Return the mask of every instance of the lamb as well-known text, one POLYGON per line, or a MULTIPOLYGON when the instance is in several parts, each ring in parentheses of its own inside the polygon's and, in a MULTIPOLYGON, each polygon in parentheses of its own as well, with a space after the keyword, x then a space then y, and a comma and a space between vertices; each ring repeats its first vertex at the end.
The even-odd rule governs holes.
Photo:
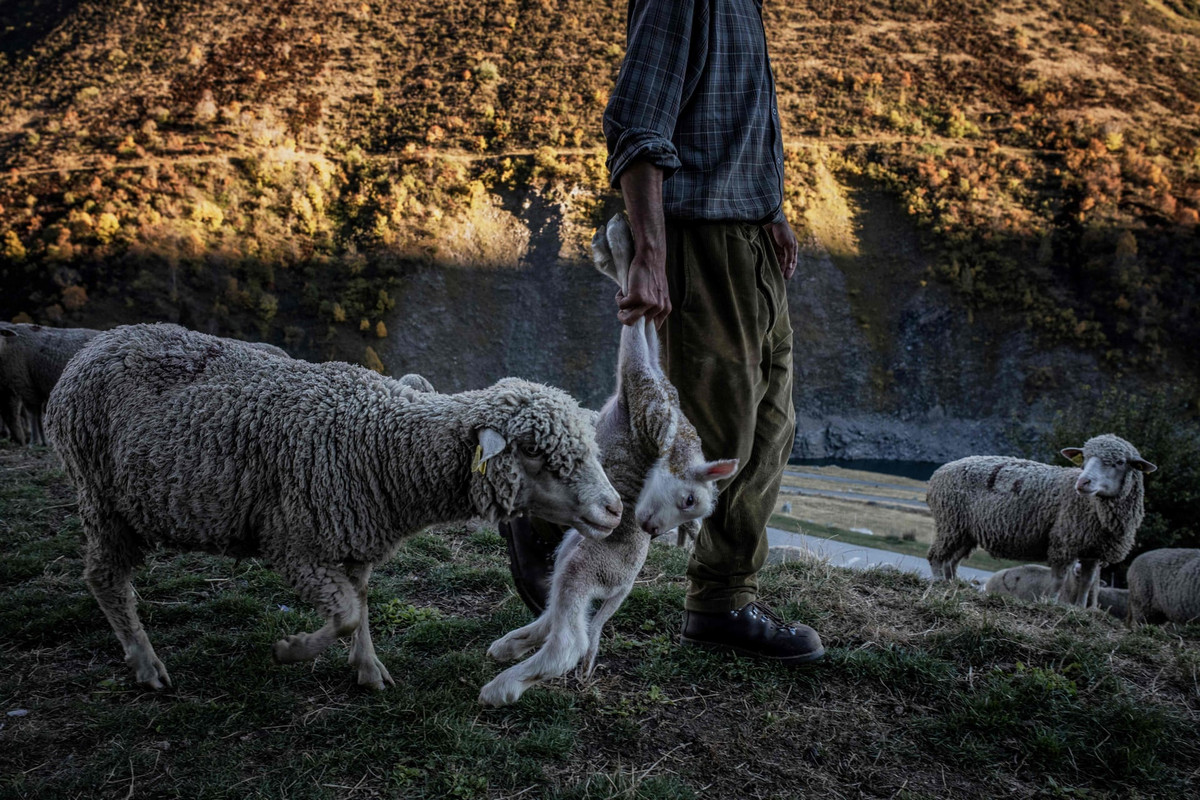
POLYGON ((97 336, 67 367, 47 406, 47 430, 79 495, 79 511, 86 539, 85 579, 121 643, 138 682, 157 690, 171 683, 138 618, 129 575, 147 550, 156 546, 265 558, 326 620, 318 631, 289 636, 272 646, 276 662, 311 661, 340 636, 352 636, 349 659, 361 684, 378 690, 395 683, 375 653, 368 625, 367 586, 371 568, 391 556, 401 539, 434 524, 481 517, 494 521, 530 511, 596 538, 608 535, 620 522, 621 502, 600 466, 591 418, 561 390, 507 377, 487 389, 444 395, 421 389, 429 383, 396 382, 359 366, 285 359, 238 343, 165 324, 123 326, 97 336))
POLYGON ((46 444, 42 426, 43 409, 49 395, 70 359, 100 331, 83 328, 54 328, 25 323, 0 323, 0 416, 16 444, 46 444))
MULTIPOLYGON (((998 571, 990 577, 983 590, 989 594, 1002 594, 1027 600, 1049 600, 1057 598, 1060 587, 1050 567, 1037 564, 1027 564, 998 571)), ((1086 604, 1090 608, 1099 608, 1119 619, 1126 619, 1128 604, 1128 590, 1096 586, 1086 604)), ((1067 581, 1074 583, 1084 578, 1081 563, 1076 562, 1067 573, 1067 581)))
POLYGON ((967 457, 940 467, 930 479, 927 500, 934 517, 936 535, 927 555, 935 579, 954 580, 958 563, 978 545, 995 557, 1047 560, 1053 572, 1059 602, 1085 606, 1097 585, 1100 564, 1123 561, 1131 549, 1143 516, 1143 475, 1157 469, 1128 442, 1110 433, 1090 439, 1082 448, 1065 448, 1061 454, 1083 469, 1052 466, 1031 461, 999 456, 967 457), (1066 581, 1066 572, 1078 559, 1081 563, 1082 577, 1078 582, 1066 581))
MULTIPOLYGON (((622 329, 615 393, 599 413, 597 436, 605 471, 633 514, 626 513, 614 533, 604 540, 587 539, 571 530, 557 549, 547 608, 537 620, 494 641, 487 654, 498 661, 512 661, 541 646, 528 660, 506 670, 483 687, 478 701, 485 706, 501 706, 516 702, 526 689, 544 679, 563 675, 578 664, 585 679, 594 671, 602 628, 625 600, 646 558, 651 539, 678 528, 680 541, 716 508, 717 480, 734 474, 738 460, 706 461, 696 431, 679 408, 678 393, 663 374, 659 361, 657 332, 644 318, 622 329), (588 618, 596 602, 600 607, 588 618)), ((634 246, 626 219, 618 214, 592 239, 596 266, 624 288, 634 246)))
POLYGON ((1183 623, 1200 620, 1200 549, 1167 548, 1149 551, 1141 554, 1131 562, 1127 575, 1129 590, 1129 620, 1133 625, 1166 621, 1183 623))

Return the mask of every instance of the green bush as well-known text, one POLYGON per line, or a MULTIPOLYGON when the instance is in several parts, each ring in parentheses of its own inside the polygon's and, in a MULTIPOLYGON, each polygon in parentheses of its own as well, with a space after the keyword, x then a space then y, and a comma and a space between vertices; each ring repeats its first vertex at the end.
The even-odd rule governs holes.
POLYGON ((1083 399, 1059 415, 1051 428, 1037 440, 1032 456, 1050 463, 1061 462, 1060 448, 1081 446, 1089 438, 1104 433, 1114 433, 1133 443, 1142 456, 1156 465, 1159 470, 1146 476, 1145 487, 1146 517, 1139 531, 1132 557, 1142 552, 1165 547, 1200 547, 1200 422, 1197 418, 1194 395, 1178 389, 1133 393, 1111 387, 1096 397, 1083 399))

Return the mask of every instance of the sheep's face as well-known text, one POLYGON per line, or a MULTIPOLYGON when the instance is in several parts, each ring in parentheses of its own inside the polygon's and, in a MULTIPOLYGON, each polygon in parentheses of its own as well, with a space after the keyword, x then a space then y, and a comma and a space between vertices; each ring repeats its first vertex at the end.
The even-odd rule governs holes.
POLYGON ((609 481, 602 467, 595 439, 594 415, 583 411, 569 396, 561 391, 507 378, 497 386, 509 385, 514 389, 512 407, 503 431, 490 431, 491 446, 484 444, 484 433, 480 434, 481 448, 510 485, 509 499, 514 513, 526 513, 562 525, 573 527, 588 538, 604 538, 619 524, 622 511, 621 498, 609 481))
POLYGON ((1143 459, 1134 447, 1124 440, 1111 434, 1092 438, 1081 448, 1067 448, 1061 451, 1062 455, 1083 468, 1075 483, 1075 490, 1080 496, 1117 497, 1125 494, 1127 481, 1133 472, 1149 473, 1158 469, 1155 465, 1143 459))
POLYGON ((523 505, 528 508, 530 514, 554 523, 574 528, 587 538, 603 539, 620 523, 622 507, 619 495, 608 480, 594 448, 587 457, 578 461, 569 472, 552 469, 548 459, 535 442, 518 439, 512 446, 512 458, 525 490, 526 497, 523 505))

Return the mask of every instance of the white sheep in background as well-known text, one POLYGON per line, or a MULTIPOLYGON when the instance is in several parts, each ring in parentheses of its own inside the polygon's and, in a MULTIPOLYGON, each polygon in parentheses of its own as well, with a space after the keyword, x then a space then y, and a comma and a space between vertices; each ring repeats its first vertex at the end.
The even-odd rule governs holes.
POLYGON ((46 408, 48 432, 76 488, 86 541, 85 579, 114 630, 140 683, 158 690, 171 683, 138 618, 129 575, 147 550, 157 545, 239 556, 262 555, 327 621, 317 632, 293 635, 275 643, 272 655, 282 663, 313 659, 340 636, 353 635, 349 659, 361 684, 379 689, 394 682, 374 652, 368 624, 367 583, 372 567, 388 559, 403 538, 434 524, 479 517, 495 520, 529 512, 601 538, 619 523, 620 500, 600 466, 590 414, 560 390, 509 378, 487 389, 446 396, 426 391, 416 382, 399 383, 356 365, 288 360, 232 341, 161 324, 125 326, 100 335, 66 369, 46 408))
POLYGON ((0 323, 0 416, 16 444, 45 444, 42 423, 43 410, 50 393, 70 359, 100 331, 83 328, 56 328, 24 323, 0 323))
POLYGON ((940 467, 930 479, 927 499, 935 524, 935 539, 927 555, 935 579, 954 580, 958 563, 977 546, 999 558, 1047 560, 1058 586, 1057 599, 1067 604, 1086 605, 1097 584, 1100 565, 1119 563, 1128 555, 1143 517, 1143 475, 1157 468, 1142 457, 1130 442, 1108 433, 1091 439, 1081 448, 1066 448, 1061 454, 1083 468, 1058 467, 1010 457, 982 456, 964 458, 940 467), (1082 579, 1077 582, 1065 582, 1066 572, 1078 559, 1081 563, 1082 579))
POLYGON ((1168 621, 1181 623, 1200 620, 1200 549, 1165 548, 1146 552, 1133 559, 1127 574, 1129 590, 1129 619, 1134 624, 1168 621))
MULTIPOLYGON (((716 508, 716 481, 734 474, 738 460, 705 461, 697 433, 679 407, 678 394, 661 370, 656 329, 643 318, 622 330, 618 362, 616 391, 599 414, 596 433, 604 468, 628 510, 613 534, 603 540, 587 539, 570 530, 557 550, 547 607, 535 621, 502 637, 491 645, 487 654, 498 661, 512 661, 541 646, 535 655, 506 670, 483 687, 479 700, 483 705, 500 706, 516 702, 526 689, 542 680, 563 675, 578 665, 585 679, 593 672, 603 627, 627 597, 646 558, 652 537, 679 528, 682 543, 685 527, 693 529, 716 508)), ((633 250, 632 235, 623 216, 616 216, 592 239, 596 266, 624 289, 633 250)))
MULTIPOLYGON (((985 593, 1007 595, 1027 600, 1049 600, 1056 599, 1061 588, 1050 567, 1038 564, 1027 564, 998 571, 989 578, 984 589, 985 593)), ((1128 591, 1098 585, 1087 602, 1087 607, 1099 607, 1117 618, 1124 619, 1126 615, 1128 591)), ((1067 572, 1066 580, 1073 583, 1068 591, 1076 592, 1075 584, 1083 578, 1081 565, 1077 561, 1067 572)))

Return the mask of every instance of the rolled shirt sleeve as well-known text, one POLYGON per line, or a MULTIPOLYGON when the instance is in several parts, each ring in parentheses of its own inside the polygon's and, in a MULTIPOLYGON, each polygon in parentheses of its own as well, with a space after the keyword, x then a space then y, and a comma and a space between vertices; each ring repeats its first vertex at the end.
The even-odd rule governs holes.
POLYGON ((684 99, 685 83, 690 70, 694 72, 697 65, 688 63, 695 3, 672 0, 631 0, 629 7, 627 53, 604 115, 603 124, 609 155, 607 163, 613 188, 618 188, 621 175, 634 161, 643 160, 662 168, 665 179, 681 167, 681 160, 672 138, 684 99))

